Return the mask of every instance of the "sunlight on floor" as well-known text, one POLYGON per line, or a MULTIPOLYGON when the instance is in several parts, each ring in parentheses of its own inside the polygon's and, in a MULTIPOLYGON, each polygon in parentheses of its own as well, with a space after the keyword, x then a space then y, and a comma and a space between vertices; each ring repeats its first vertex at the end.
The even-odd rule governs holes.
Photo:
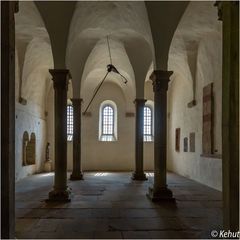
POLYGON ((96 176, 107 176, 108 174, 109 173, 100 172, 93 175, 96 176))
POLYGON ((153 172, 149 172, 145 174, 147 175, 145 176, 150 177, 154 177, 154 173, 153 172))
POLYGON ((54 174, 52 171, 51 173, 47 173, 39 175, 39 177, 44 177, 53 176, 54 174))

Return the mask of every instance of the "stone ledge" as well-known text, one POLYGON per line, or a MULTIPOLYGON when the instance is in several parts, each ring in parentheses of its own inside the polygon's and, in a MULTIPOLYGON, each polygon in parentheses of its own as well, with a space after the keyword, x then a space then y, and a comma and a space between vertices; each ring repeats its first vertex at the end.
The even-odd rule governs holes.
POLYGON ((211 158, 222 159, 222 155, 220 154, 202 154, 199 156, 207 158, 211 158))

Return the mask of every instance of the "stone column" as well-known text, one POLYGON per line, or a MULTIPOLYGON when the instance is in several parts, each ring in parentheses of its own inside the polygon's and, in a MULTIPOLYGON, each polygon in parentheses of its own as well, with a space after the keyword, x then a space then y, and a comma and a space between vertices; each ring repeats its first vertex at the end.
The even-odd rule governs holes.
POLYGON ((1 1, 1 33, 2 37, 1 42, 1 112, 2 116, 1 121, 1 149, 2 147, 1 156, 1 221, 1 239, 15 239, 15 26, 14 13, 18 11, 18 3, 14 1, 1 1))
POLYGON ((222 30, 223 42, 222 47, 223 51, 222 70, 222 166, 223 188, 223 219, 224 229, 234 232, 239 231, 239 1, 217 1, 216 4, 218 7, 219 20, 222 20, 222 30))
POLYGON ((72 173, 70 177, 70 180, 83 180, 83 176, 81 166, 81 107, 82 99, 78 98, 74 98, 70 100, 72 100, 73 108, 73 169, 72 173))
POLYGON ((169 79, 173 72, 171 71, 167 71, 155 70, 149 78, 153 81, 154 101, 154 183, 153 187, 149 189, 148 197, 153 201, 164 200, 175 200, 172 196, 172 192, 167 187, 166 180, 167 176, 166 165, 167 145, 166 147, 167 137, 167 95, 168 85, 169 79))
POLYGON ((135 103, 136 110, 135 127, 135 171, 133 174, 132 179, 135 180, 147 180, 146 176, 143 170, 143 129, 144 107, 146 100, 144 99, 135 99, 134 103, 135 103))
POLYGON ((67 187, 67 99, 68 77, 69 71, 65 69, 51 69, 49 71, 53 77, 54 95, 54 107, 55 115, 54 113, 55 123, 55 170, 54 185, 54 189, 49 194, 49 201, 70 201, 70 196, 69 198, 70 193, 67 187))

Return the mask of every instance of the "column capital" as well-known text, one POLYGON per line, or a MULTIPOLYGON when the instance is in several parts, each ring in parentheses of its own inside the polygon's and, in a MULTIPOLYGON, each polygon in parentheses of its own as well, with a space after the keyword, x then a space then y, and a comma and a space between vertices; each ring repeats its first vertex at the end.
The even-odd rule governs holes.
POLYGON ((18 13, 19 11, 19 1, 13 1, 13 7, 14 13, 18 13))
POLYGON ((81 104, 83 100, 82 98, 71 98, 72 103, 77 105, 81 105, 81 104))
POLYGON ((53 83, 54 89, 66 89, 67 91, 68 87, 69 74, 69 70, 67 69, 49 69, 49 71, 53 78, 52 78, 54 85, 53 83))
POLYGON ((223 10, 225 6, 226 8, 227 3, 230 6, 239 8, 239 1, 217 1, 214 3, 214 7, 215 5, 218 9, 218 20, 223 21, 224 16, 223 14, 223 10))
POLYGON ((216 1, 214 5, 215 6, 218 8, 218 20, 222 21, 222 1, 216 1))
POLYGON ((167 91, 168 89, 168 82, 170 81, 170 77, 173 73, 173 71, 154 70, 150 77, 150 78, 153 82, 153 91, 155 92, 159 92, 157 91, 163 90, 167 91))
POLYGON ((142 99, 136 98, 133 103, 136 104, 144 105, 147 100, 146 99, 142 99))

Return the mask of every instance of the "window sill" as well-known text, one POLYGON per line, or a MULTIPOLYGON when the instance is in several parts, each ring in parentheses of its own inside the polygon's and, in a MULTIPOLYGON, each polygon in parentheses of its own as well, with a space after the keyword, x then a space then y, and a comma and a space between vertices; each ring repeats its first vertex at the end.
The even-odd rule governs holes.
POLYGON ((109 141, 99 140, 99 142, 104 143, 114 143, 119 142, 117 140, 113 140, 109 141))
POLYGON ((67 135, 67 142, 72 142, 73 140, 73 135, 67 135))
POLYGON ((117 140, 115 136, 107 136, 105 135, 104 137, 104 135, 100 137, 99 141, 102 142, 116 142, 117 140))
POLYGON ((143 141, 144 143, 147 142, 145 143, 149 142, 152 143, 150 142, 154 142, 154 137, 151 135, 144 135, 143 137, 143 141))

